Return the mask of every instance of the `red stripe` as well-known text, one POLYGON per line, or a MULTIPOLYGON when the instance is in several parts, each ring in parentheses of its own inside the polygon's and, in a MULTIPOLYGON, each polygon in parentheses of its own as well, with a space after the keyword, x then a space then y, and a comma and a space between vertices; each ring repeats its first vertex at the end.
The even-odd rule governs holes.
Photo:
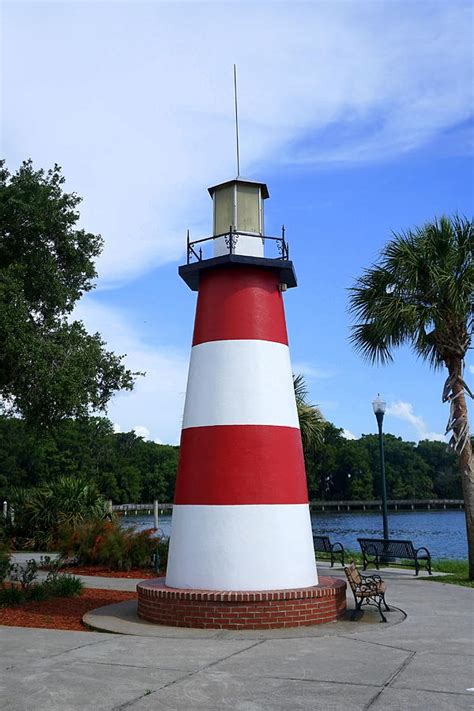
POLYGON ((288 344, 282 295, 278 288, 278 277, 272 272, 258 267, 236 266, 217 269, 203 274, 200 281, 193 340, 193 345, 209 341, 241 339, 258 339, 288 344))
POLYGON ((248 425, 214 426, 190 428, 182 430, 180 457, 174 500, 176 504, 213 505, 266 504, 302 504, 308 502, 307 487, 300 431, 291 427, 248 425))

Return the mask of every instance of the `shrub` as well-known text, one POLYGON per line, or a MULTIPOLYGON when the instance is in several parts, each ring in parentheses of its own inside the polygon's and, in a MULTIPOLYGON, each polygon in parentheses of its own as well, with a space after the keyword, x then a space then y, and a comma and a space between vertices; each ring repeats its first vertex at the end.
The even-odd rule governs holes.
POLYGON ((46 600, 49 596, 48 597, 48 592, 44 583, 40 583, 31 587, 31 588, 28 592, 27 599, 32 601, 36 601, 38 602, 46 600))
POLYGON ((10 500, 15 512, 15 520, 13 532, 20 547, 50 550, 55 547, 59 528, 66 525, 73 527, 89 520, 102 520, 111 517, 107 501, 101 496, 95 484, 81 477, 68 477, 64 476, 54 481, 29 489, 16 489, 11 492, 10 500))
POLYGON ((4 521, 3 516, 0 521, 0 584, 9 578, 12 569, 12 565, 10 559, 9 547, 7 541, 6 534, 4 528, 5 521, 4 521))
POLYGON ((54 578, 43 583, 42 586, 45 590, 47 597, 71 597, 80 595, 84 587, 82 581, 77 577, 65 574, 61 574, 54 578))
POLYGON ((83 584, 81 580, 74 576, 60 574, 53 579, 38 583, 31 584, 27 587, 18 587, 13 584, 8 587, 0 588, 0 606, 10 606, 19 604, 29 601, 43 601, 51 598, 60 597, 70 597, 80 595, 83 588, 83 584))
POLYGON ((97 521, 85 523, 73 529, 67 526, 60 529, 58 539, 58 549, 63 556, 73 558, 79 564, 89 564, 100 565, 115 570, 130 570, 131 568, 152 567, 153 557, 159 549, 161 544, 159 539, 153 536, 153 530, 137 531, 132 528, 123 529, 115 519, 111 521, 97 521))
POLYGON ((169 548, 169 538, 163 538, 158 541, 157 552, 160 558, 160 570, 166 570, 168 558, 169 548))
POLYGON ((13 586, 0 589, 0 606, 8 606, 17 604, 21 603, 24 599, 25 595, 23 591, 19 588, 13 586))
POLYGON ((47 571, 47 581, 49 582, 55 580, 60 574, 60 570, 63 563, 60 557, 41 556, 40 561, 40 568, 47 571))
POLYGON ((20 583, 22 590, 26 590, 30 588, 32 584, 36 581, 38 574, 38 566, 34 558, 26 561, 24 564, 18 563, 12 566, 11 573, 11 579, 20 583))

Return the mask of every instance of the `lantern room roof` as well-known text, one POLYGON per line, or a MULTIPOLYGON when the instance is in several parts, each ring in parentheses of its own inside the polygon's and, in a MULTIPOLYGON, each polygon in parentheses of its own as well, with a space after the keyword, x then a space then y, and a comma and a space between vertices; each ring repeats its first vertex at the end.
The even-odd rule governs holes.
POLYGON ((208 188, 208 191, 211 197, 217 189, 235 184, 240 184, 257 186, 261 187, 262 191, 262 198, 265 199, 269 198, 269 194, 267 185, 263 182, 251 180, 240 177, 236 177, 236 178, 220 183, 208 188))

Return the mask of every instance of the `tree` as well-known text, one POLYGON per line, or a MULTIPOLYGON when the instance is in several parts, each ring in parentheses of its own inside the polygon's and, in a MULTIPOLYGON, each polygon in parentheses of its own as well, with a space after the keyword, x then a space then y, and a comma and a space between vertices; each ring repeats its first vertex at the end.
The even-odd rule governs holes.
POLYGON ((474 466, 465 394, 473 396, 463 378, 465 356, 471 345, 474 327, 474 223, 465 218, 455 217, 443 217, 419 228, 395 235, 382 251, 379 262, 365 271, 350 290, 350 309, 358 322, 353 326, 351 339, 356 348, 372 362, 387 363, 393 359, 393 348, 409 343, 416 354, 435 368, 446 367, 448 374, 441 400, 451 403, 447 432, 452 431, 450 445, 458 456, 465 506, 470 578, 474 580, 474 466))
POLYGON ((99 334, 89 335, 80 321, 71 320, 71 312, 83 293, 92 289, 96 275, 94 260, 102 250, 102 238, 75 227, 80 217, 76 207, 82 200, 74 193, 68 194, 63 191, 64 180, 59 165, 46 172, 34 169, 31 161, 24 162, 15 175, 11 175, 0 160, 0 406, 5 411, 22 415, 29 423, 41 428, 68 416, 80 417, 95 411, 103 411, 113 393, 121 389, 132 389, 135 374, 123 367, 122 357, 107 351, 99 334))
POLYGON ((303 446, 306 453, 321 444, 323 440, 324 424, 324 417, 318 408, 308 403, 308 394, 306 385, 303 374, 293 375, 293 380, 297 410, 303 446))

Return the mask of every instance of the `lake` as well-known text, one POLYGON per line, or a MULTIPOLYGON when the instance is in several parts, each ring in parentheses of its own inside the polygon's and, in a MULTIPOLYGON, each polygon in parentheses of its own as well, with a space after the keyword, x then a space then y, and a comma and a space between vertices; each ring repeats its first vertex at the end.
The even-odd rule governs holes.
MULTIPOLYGON (((406 511, 390 512, 388 517, 390 534, 392 538, 412 540, 415 547, 427 546, 433 558, 467 558, 467 548, 464 512, 459 510, 444 511, 406 511)), ((315 533, 329 535, 331 542, 339 541, 348 549, 359 550, 357 537, 382 537, 382 518, 380 513, 359 512, 333 513, 312 512, 313 529, 315 533)), ((135 525, 140 529, 153 528, 153 516, 131 516, 122 518, 123 525, 135 525)), ((171 530, 171 515, 162 515, 159 524, 165 535, 169 535, 171 530)))

